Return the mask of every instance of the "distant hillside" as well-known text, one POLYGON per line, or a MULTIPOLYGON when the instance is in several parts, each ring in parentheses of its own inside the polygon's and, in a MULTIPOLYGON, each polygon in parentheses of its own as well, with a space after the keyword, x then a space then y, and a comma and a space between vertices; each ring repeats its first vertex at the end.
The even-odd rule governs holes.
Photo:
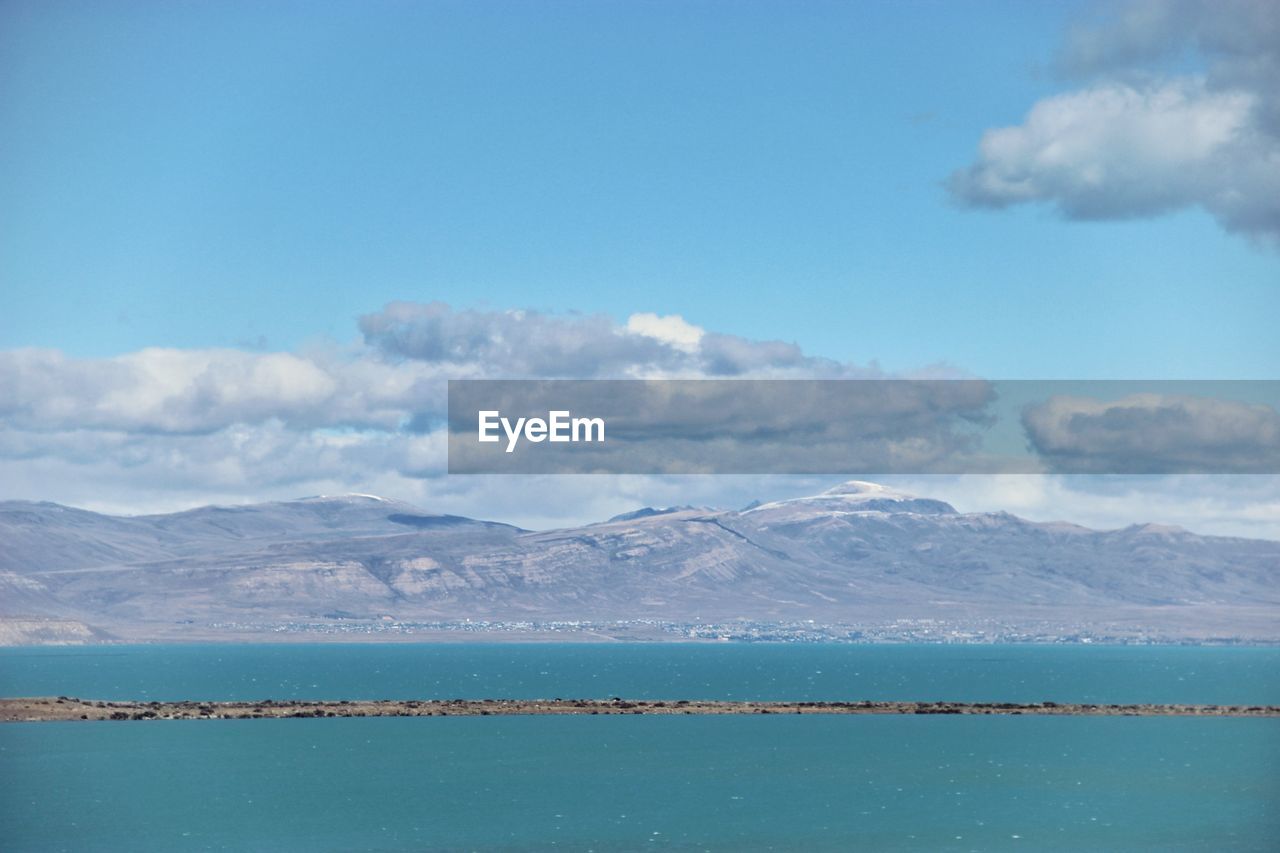
POLYGON ((332 621, 588 620, 747 621, 853 625, 931 619, 955 629, 1034 623, 1066 637, 1112 631, 1140 635, 1280 640, 1280 542, 1199 536, 1181 529, 1146 525, 1102 532, 1064 523, 1034 523, 1006 513, 958 513, 945 502, 898 493, 875 484, 852 482, 815 496, 724 512, 702 508, 644 509, 580 528, 532 533, 494 522, 428 513, 407 504, 359 494, 237 507, 207 507, 177 514, 118 518, 46 503, 0 502, 0 642, 89 642, 107 639, 211 639, 244 637, 248 626, 274 626, 332 621))

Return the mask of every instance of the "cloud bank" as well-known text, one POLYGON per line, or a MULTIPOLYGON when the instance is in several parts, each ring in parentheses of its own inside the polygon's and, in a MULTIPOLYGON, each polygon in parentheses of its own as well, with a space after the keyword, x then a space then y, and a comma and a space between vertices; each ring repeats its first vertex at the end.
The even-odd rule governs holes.
POLYGON ((634 314, 621 326, 605 315, 557 315, 528 311, 494 311, 456 310, 441 302, 421 303, 396 302, 358 321, 366 344, 383 356, 464 370, 454 378, 686 378, 862 378, 881 375, 879 370, 806 355, 796 344, 708 332, 676 315, 634 314))
POLYGON ((969 206, 997 208, 1036 202, 1049 204, 1070 220, 1140 218, 1197 206, 1209 212, 1229 231, 1280 248, 1280 5, 1270 0, 1131 0, 1107 9, 1104 20, 1071 30, 1056 62, 1061 73, 1086 85, 1036 102, 1019 125, 989 129, 981 138, 974 163, 952 174, 947 185, 953 198, 969 206), (1167 69, 1188 53, 1199 59, 1198 73, 1171 73, 1167 69))
MULTIPOLYGON (((819 492, 837 478, 772 476, 446 477, 446 380, 450 378, 883 378, 878 368, 815 357, 786 342, 751 339, 703 329, 677 316, 637 314, 620 323, 601 316, 510 311, 460 311, 443 304, 398 303, 360 319, 360 341, 296 352, 148 349, 109 358, 75 358, 47 348, 0 351, 0 499, 44 499, 120 513, 174 510, 206 503, 234 503, 356 491, 402 498, 435 510, 509 521, 534 528, 583 523, 649 504, 742 505, 751 501, 819 492)), ((1097 488, 1046 486, 1047 477, 946 479, 921 490, 972 509, 1023 508, 1040 517, 1062 515, 1094 521, 1174 521, 1198 529, 1280 536, 1280 477, 1263 477, 1251 493, 1223 486, 1210 500, 1172 502, 1159 486, 1135 486, 1132 493, 1095 501, 1097 488), (1037 497, 1002 507, 1000 502, 1030 491, 1037 497), (1097 518, 1077 515, 1104 505, 1097 518)), ((1049 408, 1032 424, 1039 449, 1051 460, 1085 452, 1098 410, 1049 408)), ((1221 416, 1196 415, 1200 434, 1224 434, 1221 416)), ((921 377, 955 376, 954 372, 927 371, 921 377)))
POLYGON ((444 485, 447 378, 754 377, 759 378, 879 376, 878 369, 809 356, 794 344, 750 339, 704 330, 675 315, 635 314, 622 324, 602 315, 462 310, 435 303, 396 303, 360 319, 361 342, 294 353, 149 348, 109 358, 75 358, 51 349, 0 350, 0 498, 51 499, 117 511, 165 510, 202 503, 284 498, 322 492, 369 491, 422 499, 429 480, 433 493, 472 491, 472 486, 444 485))

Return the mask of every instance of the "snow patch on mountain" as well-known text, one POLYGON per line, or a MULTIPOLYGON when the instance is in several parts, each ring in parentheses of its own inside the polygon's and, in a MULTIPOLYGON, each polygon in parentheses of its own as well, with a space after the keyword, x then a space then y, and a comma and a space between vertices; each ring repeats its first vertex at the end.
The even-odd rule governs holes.
POLYGON ((955 514, 955 509, 944 501, 923 498, 879 484, 860 480, 851 480, 814 495, 766 503, 743 511, 741 515, 759 514, 796 516, 839 515, 858 513, 913 513, 927 515, 955 514))

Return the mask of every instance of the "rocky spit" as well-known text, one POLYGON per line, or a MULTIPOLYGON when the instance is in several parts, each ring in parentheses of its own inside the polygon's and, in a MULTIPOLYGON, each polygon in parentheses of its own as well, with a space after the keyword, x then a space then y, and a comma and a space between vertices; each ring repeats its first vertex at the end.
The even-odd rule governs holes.
POLYGON ((532 715, 702 715, 827 714, 1111 716, 1280 717, 1280 706, 1254 706, 1155 704, 1006 703, 869 701, 853 702, 778 702, 686 700, 570 699, 529 700, 495 699, 311 701, 283 700, 220 702, 141 702, 99 701, 65 697, 0 699, 0 722, 80 721, 211 720, 281 718, 491 716, 532 715))

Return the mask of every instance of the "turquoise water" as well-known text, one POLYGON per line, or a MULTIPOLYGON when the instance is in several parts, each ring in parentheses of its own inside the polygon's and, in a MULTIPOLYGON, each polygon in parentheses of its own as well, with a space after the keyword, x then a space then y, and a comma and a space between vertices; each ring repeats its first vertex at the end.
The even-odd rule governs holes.
POLYGON ((6 785, 0 800, 0 835, 7 850, 274 850, 547 849, 886 850, 1272 850, 1280 832, 1276 787, 1280 765, 1280 728, 1274 721, 1133 718, 701 717, 355 719, 152 724, 72 723, 19 724, 0 727, 0 765, 6 785))
MULTIPOLYGON (((0 725, 0 850, 652 850, 1275 850, 1280 833, 1280 721, 1267 719, 964 717, 591 717, 587 716, 120 723, 45 723, 0 725)), ((1260 649, 983 647, 709 646, 206 646, 0 650, 0 693, 169 698, 621 695, 720 698, 931 698, 1117 701, 1275 702, 1280 652, 1260 649)))
POLYGON ((1241 648, 1061 646, 570 644, 366 645, 189 645, 70 648, 0 648, 0 696, 67 695, 99 699, 210 700, 300 699, 629 697, 658 699, 1055 701, 1092 703, 1167 702, 1234 704, 1280 704, 1280 648, 1241 648))

